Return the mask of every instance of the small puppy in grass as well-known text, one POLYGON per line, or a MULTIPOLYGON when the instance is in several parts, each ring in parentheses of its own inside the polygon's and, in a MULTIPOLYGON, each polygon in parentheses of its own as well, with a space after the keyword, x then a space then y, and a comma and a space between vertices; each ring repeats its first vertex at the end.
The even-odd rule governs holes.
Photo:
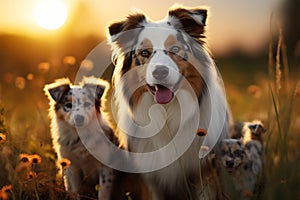
POLYGON ((260 121, 255 121, 251 122, 245 122, 239 134, 241 139, 223 139, 216 147, 213 160, 214 170, 219 178, 219 183, 215 184, 217 192, 222 194, 218 194, 218 199, 246 199, 252 196, 257 182, 258 176, 263 168, 263 143, 262 134, 266 132, 266 130, 260 121))
POLYGON ((252 170, 252 161, 248 159, 245 150, 241 141, 237 139, 223 139, 217 146, 215 152, 215 165, 218 177, 220 182, 219 184, 221 188, 217 191, 222 192, 222 195, 218 194, 219 198, 221 196, 225 199, 244 199, 251 196, 255 186, 256 180, 256 176, 252 170))
POLYGON ((263 150, 264 152, 263 136, 266 131, 266 130, 262 122, 258 120, 256 120, 249 122, 245 122, 239 123, 239 128, 236 129, 236 133, 234 137, 234 138, 239 139, 242 141, 246 153, 249 158, 253 163, 253 169, 258 175, 261 170, 263 166, 263 150))
POLYGON ((249 140, 256 140, 262 142, 263 140, 262 136, 266 131, 266 130, 263 124, 260 120, 255 120, 251 122, 242 122, 240 121, 235 123, 234 126, 235 132, 232 136, 232 138, 237 139, 241 139, 245 142, 249 140))
POLYGON ((252 168, 253 172, 257 175, 262 171, 263 167, 263 156, 264 150, 263 135, 266 131, 266 130, 262 122, 258 120, 254 120, 256 121, 249 122, 245 122, 242 131, 242 137, 241 139, 243 143, 247 156, 252 162, 252 168))
MULTIPOLYGON (((101 114, 100 108, 101 104, 101 98, 107 85, 104 81, 92 77, 84 78, 80 85, 72 85, 68 78, 59 79, 52 83, 45 86, 44 90, 50 102, 49 114, 51 121, 51 132, 54 148, 57 153, 59 160, 65 158, 71 161, 71 165, 64 170, 65 180, 65 188, 69 191, 76 194, 76 199, 86 199, 97 198, 103 200, 110 199, 112 185, 115 174, 114 170, 104 165, 90 154, 83 142, 82 138, 79 134, 83 135, 88 144, 94 144, 96 140, 98 145, 102 145, 100 140, 106 137, 117 146, 118 142, 113 133, 106 123, 101 114), (96 185, 100 186, 97 196, 96 185)), ((108 154, 108 152, 100 152, 103 154, 108 154)))

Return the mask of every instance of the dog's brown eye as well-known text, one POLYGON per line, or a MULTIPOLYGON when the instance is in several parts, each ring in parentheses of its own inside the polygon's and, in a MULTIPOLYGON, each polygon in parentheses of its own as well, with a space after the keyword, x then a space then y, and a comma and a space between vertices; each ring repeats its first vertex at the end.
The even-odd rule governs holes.
POLYGON ((86 102, 84 103, 84 107, 89 107, 91 104, 92 103, 86 102))
POLYGON ((170 50, 170 52, 174 54, 178 53, 181 49, 179 46, 172 46, 170 50))
POLYGON ((65 107, 71 109, 72 107, 72 103, 67 103, 66 102, 65 107))
POLYGON ((150 56, 150 51, 146 49, 144 51, 143 49, 140 53, 141 56, 147 58, 150 56))

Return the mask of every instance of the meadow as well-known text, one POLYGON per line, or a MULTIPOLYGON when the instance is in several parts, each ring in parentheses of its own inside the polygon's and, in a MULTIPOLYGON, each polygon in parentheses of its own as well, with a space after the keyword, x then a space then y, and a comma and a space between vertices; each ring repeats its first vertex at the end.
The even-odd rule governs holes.
MULTIPOLYGON (((59 168, 65 167, 63 163, 57 164, 56 156, 52 148, 49 127, 49 119, 47 115, 48 101, 42 90, 44 84, 52 82, 57 78, 67 77, 74 80, 81 62, 91 49, 97 45, 100 39, 89 37, 84 39, 74 38, 48 46, 40 41, 28 38, 1 35, 0 40, 6 42, 1 50, 0 117, 0 200, 11 199, 69 199, 70 195, 65 192, 61 178, 56 175, 59 168)), ((235 121, 250 121, 255 119, 262 120, 267 130, 264 136, 264 172, 260 177, 257 188, 252 199, 299 199, 300 195, 300 111, 300 88, 299 63, 292 55, 288 55, 283 47, 284 43, 278 38, 273 38, 274 43, 270 42, 270 47, 265 49, 261 54, 246 56, 241 53, 234 53, 225 57, 216 57, 216 62, 224 81, 227 98, 233 114, 235 121)))

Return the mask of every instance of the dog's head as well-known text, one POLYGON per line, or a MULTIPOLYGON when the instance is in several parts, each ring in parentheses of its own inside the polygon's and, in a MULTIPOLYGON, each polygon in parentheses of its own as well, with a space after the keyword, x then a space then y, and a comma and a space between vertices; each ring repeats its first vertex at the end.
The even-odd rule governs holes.
POLYGON ((203 42, 207 10, 199 8, 190 9, 178 8, 170 10, 166 19, 159 22, 152 22, 146 19, 145 15, 139 13, 128 16, 126 20, 109 25, 109 32, 114 53, 114 57, 119 65, 118 76, 122 76, 131 70, 131 75, 128 76, 127 86, 131 84, 135 85, 141 84, 132 96, 128 97, 131 105, 135 105, 138 101, 140 96, 145 92, 149 92, 154 96, 154 100, 160 104, 167 104, 172 100, 184 77, 191 86, 195 94, 200 97, 204 87, 203 75, 202 71, 204 67, 198 65, 206 65, 204 63, 210 62, 206 52, 203 47, 204 41, 203 42), (199 59, 204 62, 199 64, 199 59))
POLYGON ((223 139, 218 144, 216 150, 216 156, 223 167, 229 172, 233 172, 239 168, 243 163, 246 158, 246 155, 242 145, 241 141, 237 139, 223 139))
POLYGON ((77 127, 83 127, 89 124, 95 117, 99 115, 100 111, 101 98, 104 92, 106 85, 106 83, 102 81, 95 78, 85 78, 81 84, 76 86, 72 85, 68 79, 59 79, 55 82, 44 87, 44 90, 49 99, 52 103, 53 108, 55 111, 57 118, 62 120, 68 123, 72 126, 77 127))

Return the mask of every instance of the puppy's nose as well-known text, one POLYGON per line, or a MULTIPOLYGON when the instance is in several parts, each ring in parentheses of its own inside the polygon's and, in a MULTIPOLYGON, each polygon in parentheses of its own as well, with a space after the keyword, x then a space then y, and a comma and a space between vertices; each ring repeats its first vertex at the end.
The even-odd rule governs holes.
POLYGON ((152 72, 153 77, 158 80, 162 80, 168 76, 169 70, 166 66, 162 65, 158 65, 157 67, 156 65, 156 69, 152 72))
POLYGON ((233 167, 234 165, 234 161, 232 160, 227 160, 226 162, 226 166, 229 167, 233 167))
POLYGON ((78 126, 82 125, 84 121, 84 116, 80 115, 76 115, 74 118, 75 125, 78 126))

